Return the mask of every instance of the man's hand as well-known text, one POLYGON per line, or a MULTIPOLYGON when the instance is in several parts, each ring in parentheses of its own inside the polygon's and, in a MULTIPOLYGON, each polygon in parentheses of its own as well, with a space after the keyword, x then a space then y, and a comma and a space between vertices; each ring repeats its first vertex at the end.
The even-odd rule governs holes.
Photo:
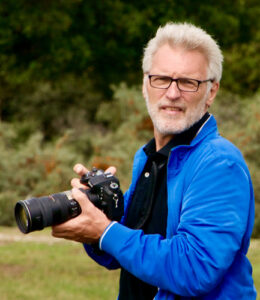
MULTIPOLYGON (((73 169, 80 177, 89 172, 89 170, 81 164, 76 164, 73 169)), ((71 181, 72 188, 73 187, 86 189, 88 188, 84 185, 80 183, 80 179, 78 178, 73 178, 71 181)), ((112 173, 110 174, 115 175, 116 171, 116 168, 111 166, 106 170, 104 171, 107 173, 112 173)))
MULTIPOLYGON (((83 243, 96 243, 99 239, 103 233, 106 228, 111 222, 102 211, 95 207, 85 194, 80 191, 79 188, 87 188, 86 186, 81 184, 79 178, 74 178, 71 182, 72 188, 73 186, 72 193, 73 198, 77 200, 81 208, 82 212, 80 215, 62 224, 58 225, 52 227, 52 235, 55 237, 63 238, 83 243)), ((82 165, 78 164, 74 166, 74 170, 77 174, 81 176, 89 171, 82 165)), ((114 167, 110 167, 105 171, 115 174, 116 170, 114 167)))

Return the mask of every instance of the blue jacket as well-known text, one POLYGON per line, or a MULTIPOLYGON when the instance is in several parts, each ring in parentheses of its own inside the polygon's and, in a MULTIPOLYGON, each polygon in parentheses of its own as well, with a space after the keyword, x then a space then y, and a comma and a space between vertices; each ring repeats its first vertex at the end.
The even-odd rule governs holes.
MULTIPOLYGON (((210 300, 219 299, 223 300, 230 299, 250 300, 256 299, 256 291, 253 284, 252 275, 252 267, 246 256, 249 245, 254 219, 254 199, 252 185, 248 169, 240 152, 236 147, 218 134, 216 122, 212 115, 189 146, 184 145, 173 148, 169 157, 167 173, 168 205, 167 232, 166 239, 157 234, 149 235, 144 235, 142 230, 134 230, 118 223, 113 223, 103 235, 100 241, 100 248, 106 252, 102 255, 95 254, 91 246, 84 245, 88 254, 100 264, 110 269, 116 268, 121 266, 142 280, 158 287, 158 293, 155 299, 175 299, 173 294, 182 295, 181 299, 197 299, 210 300)), ((138 179, 143 169, 147 158, 142 148, 136 154, 134 161, 132 183, 125 195, 125 206, 126 212, 138 179)))

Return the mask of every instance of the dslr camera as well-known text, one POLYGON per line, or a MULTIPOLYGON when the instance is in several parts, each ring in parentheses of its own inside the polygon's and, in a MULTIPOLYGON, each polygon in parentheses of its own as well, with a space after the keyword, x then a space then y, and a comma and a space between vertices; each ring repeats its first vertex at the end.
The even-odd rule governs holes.
MULTIPOLYGON (((40 230, 48 226, 57 225, 77 216, 82 212, 79 203, 74 199, 73 199, 71 191, 65 191, 63 192, 37 198, 32 198, 18 201, 15 206, 14 210, 16 222, 22 233, 29 233, 33 231, 40 230)), ((106 173, 102 170, 94 168, 92 170, 81 177, 80 182, 88 187, 88 189, 79 189, 88 196, 89 199, 94 205, 105 213, 109 219, 119 221, 122 217, 124 213, 124 203, 123 194, 120 188, 119 180, 110 173, 106 173)))

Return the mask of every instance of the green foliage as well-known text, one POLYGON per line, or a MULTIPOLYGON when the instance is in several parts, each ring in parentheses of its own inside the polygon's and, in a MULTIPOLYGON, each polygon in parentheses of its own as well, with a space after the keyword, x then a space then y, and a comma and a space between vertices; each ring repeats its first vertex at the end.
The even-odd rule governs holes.
POLYGON ((121 183, 124 189, 126 189, 130 183, 133 158, 137 149, 148 141, 153 135, 152 125, 147 113, 146 106, 140 88, 133 87, 128 89, 125 84, 121 84, 118 88, 114 87, 114 96, 112 101, 101 105, 97 114, 97 120, 106 125, 106 127, 111 129, 106 132, 100 132, 95 135, 95 139, 93 141, 93 148, 94 146, 93 156, 90 162, 92 165, 104 167, 111 165, 113 165, 117 167, 121 183))
MULTIPOLYGON (((11 1, 0 1, 0 119, 7 121, 15 119, 26 120, 29 113, 35 115, 40 127, 48 138, 53 129, 53 135, 57 133, 53 126, 48 127, 48 118, 52 124, 54 116, 62 110, 63 114, 68 115, 72 106, 78 107, 79 99, 83 98, 86 112, 91 106, 93 94, 98 107, 103 95, 107 100, 112 94, 110 86, 121 82, 140 83, 141 77, 141 60, 143 47, 154 34, 158 26, 170 21, 183 21, 192 22, 205 29, 217 39, 223 49, 226 59, 223 86, 230 91, 249 95, 257 91, 260 74, 259 61, 260 8, 257 0, 234 0, 231 5, 225 0, 200 3, 191 0, 177 1, 150 1, 148 6, 146 1, 135 0, 129 2, 122 0, 88 1, 79 0, 53 1, 9 0, 11 1), (98 98, 93 91, 98 90, 98 98)), ((66 123, 66 116, 57 125, 66 123)))
POLYGON ((73 175, 72 167, 81 156, 73 152, 66 143, 69 136, 65 134, 61 138, 51 145, 43 144, 42 134, 37 132, 28 137, 27 141, 21 142, 20 138, 15 130, 14 126, 0 122, 0 154, 1 158, 0 163, 0 224, 11 225, 14 223, 13 213, 14 203, 19 200, 32 196, 39 196, 61 191, 66 190, 70 188, 70 180, 73 175))
POLYGON ((72 76, 63 77, 62 81, 46 82, 40 82, 33 84, 33 90, 27 91, 22 91, 13 96, 4 107, 4 112, 6 121, 11 121, 20 125, 21 121, 25 124, 31 123, 31 131, 40 130, 44 135, 44 139, 50 139, 59 135, 67 129, 73 127, 78 127, 83 122, 90 122, 94 120, 94 117, 99 104, 103 99, 102 95, 93 89, 87 76, 82 74, 81 78, 76 78, 72 76), (16 103, 23 103, 20 106, 16 103))
POLYGON ((132 159, 136 149, 147 141, 152 135, 152 129, 139 88, 128 88, 119 82, 127 82, 129 86, 141 83, 141 59, 144 46, 154 34, 158 26, 170 21, 192 22, 208 31, 219 43, 225 55, 225 60, 222 87, 233 94, 220 95, 214 109, 219 116, 220 130, 242 149, 251 171, 255 187, 257 215, 255 234, 260 235, 259 198, 259 159, 256 154, 259 149, 259 119, 256 113, 259 109, 259 96, 251 96, 259 92, 260 64, 259 56, 260 32, 260 9, 258 0, 234 0, 231 5, 225 0, 197 2, 192 0, 174 1, 150 1, 148 6, 146 1, 135 0, 131 1, 117 0, 92 1, 76 0, 58 1, 42 0, 2 0, 0 4, 0 118, 0 152, 1 156, 0 169, 0 222, 7 224, 13 203, 3 204, 6 200, 24 198, 31 193, 37 195, 61 190, 71 176, 71 169, 76 160, 104 167, 112 164, 117 166, 124 188, 129 184, 132 159))
POLYGON ((250 91, 255 91, 259 90, 259 72, 257 67, 260 63, 260 31, 258 31, 255 37, 253 42, 249 43, 234 44, 231 48, 229 52, 225 53, 225 62, 224 67, 227 70, 224 70, 223 79, 224 87, 228 90, 238 94, 240 93, 244 95, 250 94, 250 91))
MULTIPOLYGON (((35 131, 31 121, 11 124, 5 123, 0 123, 0 152, 1 156, 0 167, 0 224, 11 225, 13 221, 12 215, 14 202, 32 195, 39 196, 64 190, 69 188, 69 181, 74 176, 72 170, 74 163, 79 162, 84 163, 89 167, 94 166, 104 169, 111 165, 116 166, 123 190, 126 190, 131 180, 131 173, 133 157, 137 149, 148 141, 153 135, 153 130, 142 95, 140 86, 128 88, 124 83, 117 87, 113 86, 114 96, 111 102, 102 102, 96 114, 92 116, 97 125, 88 122, 78 113, 78 118, 72 115, 71 130, 61 134, 59 139, 49 142, 44 141, 41 131, 35 131)), ((254 236, 260 236, 260 162, 259 158, 260 148, 260 98, 258 94, 249 99, 243 99, 225 92, 221 92, 212 107, 212 111, 217 118, 220 132, 224 136, 233 142, 242 151, 250 170, 254 186, 256 205, 256 219, 254 231, 254 236)))

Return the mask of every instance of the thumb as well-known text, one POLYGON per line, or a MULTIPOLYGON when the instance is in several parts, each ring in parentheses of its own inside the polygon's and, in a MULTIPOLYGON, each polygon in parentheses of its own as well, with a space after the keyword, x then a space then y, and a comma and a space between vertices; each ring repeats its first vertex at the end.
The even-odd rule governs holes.
POLYGON ((79 204, 81 208, 82 212, 86 212, 91 206, 94 206, 87 196, 87 195, 77 188, 73 188, 72 191, 72 196, 79 204))
POLYGON ((77 163, 79 164, 76 164, 73 168, 73 169, 77 174, 81 176, 88 172, 88 170, 85 166, 84 168, 84 165, 77 163))
POLYGON ((115 175, 116 171, 117 171, 115 167, 113 166, 111 166, 105 170, 105 173, 112 173, 110 174, 115 175))

